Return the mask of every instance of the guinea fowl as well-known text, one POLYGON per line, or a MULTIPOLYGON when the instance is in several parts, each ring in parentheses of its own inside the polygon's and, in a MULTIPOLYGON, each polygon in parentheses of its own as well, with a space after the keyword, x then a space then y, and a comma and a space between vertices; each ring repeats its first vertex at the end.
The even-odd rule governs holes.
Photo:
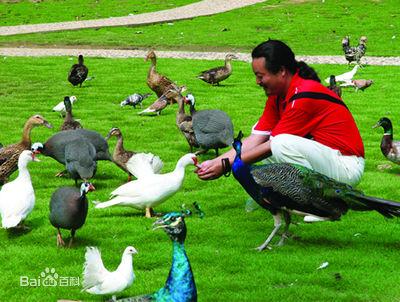
POLYGON ((286 224, 284 232, 278 244, 283 244, 284 239, 287 238, 291 212, 305 216, 304 220, 308 222, 328 220, 339 220, 349 209, 357 211, 376 211, 387 218, 400 217, 400 203, 379 198, 368 196, 346 184, 340 182, 300 165, 287 163, 277 163, 254 166, 247 164, 241 160, 241 131, 233 144, 236 154, 232 167, 233 175, 251 197, 261 206, 270 211, 274 219, 274 229, 262 245, 257 248, 261 251, 267 247, 282 225, 281 216, 283 214, 286 224))
MULTIPOLYGON (((166 92, 170 89, 178 89, 177 85, 172 81, 165 76, 158 73, 156 69, 156 56, 155 52, 152 50, 147 53, 145 60, 147 60, 145 61, 151 60, 151 65, 148 72, 147 79, 147 84, 150 89, 156 93, 156 94, 159 98, 166 92)), ((173 100, 169 100, 170 103, 173 103, 173 100)))
POLYGON ((327 85, 327 88, 334 92, 340 97, 341 97, 342 92, 341 87, 337 85, 336 80, 334 75, 331 75, 330 78, 330 83, 328 87, 327 85))
MULTIPOLYGON (((64 100, 60 102, 55 106, 54 106, 52 110, 55 112, 59 112, 61 116, 61 117, 65 116, 66 111, 65 107, 64 100)), ((69 99, 71 103, 71 105, 78 100, 77 99, 75 96, 70 96, 69 99)))
POLYGON ((233 124, 229 116, 224 111, 218 110, 203 110, 197 111, 195 108, 195 99, 192 94, 188 94, 186 99, 190 104, 190 113, 191 111, 193 129, 196 141, 202 150, 196 152, 197 154, 206 152, 210 149, 215 149, 216 153, 218 157, 218 148, 224 148, 231 145, 233 141, 233 124))
MULTIPOLYGON (((137 254, 137 250, 132 246, 128 246, 124 251, 122 257, 121 262, 115 271, 111 272, 106 269, 102 260, 100 251, 95 247, 87 247, 86 249, 83 276, 83 290, 91 294, 101 295, 118 293, 131 286, 135 279, 135 275, 133 269, 133 261, 132 256, 137 254)), ((113 300, 115 301, 116 296, 113 296, 113 300)))
POLYGON ((86 182, 93 177, 94 177, 97 169, 96 150, 92 143, 88 141, 81 137, 78 138, 68 143, 65 147, 65 164, 66 170, 69 174, 75 181, 76 186, 79 179, 80 179, 86 182))
POLYGON ((0 212, 2 219, 2 227, 7 229, 17 227, 22 227, 23 220, 30 214, 34 207, 35 203, 35 196, 29 172, 27 168, 28 163, 32 161, 40 161, 35 157, 35 153, 28 150, 23 150, 19 156, 18 163, 19 174, 18 174, 17 178, 10 182, 3 185, 0 191, 0 212))
POLYGON ((44 126, 48 128, 52 128, 51 124, 50 124, 40 115, 32 115, 26 122, 23 129, 23 132, 21 141, 17 143, 3 147, 0 151, 0 184, 5 183, 10 175, 17 169, 18 159, 23 150, 30 150, 31 146, 31 130, 35 127, 40 126, 44 126))
POLYGON ((72 113, 72 108, 71 104, 70 97, 66 96, 64 99, 64 103, 66 112, 66 116, 65 117, 64 122, 61 126, 61 131, 69 130, 73 130, 77 129, 82 128, 81 124, 78 121, 74 120, 72 113))
POLYGON ((355 47, 351 47, 350 45, 350 41, 349 36, 346 36, 346 37, 342 39, 342 46, 345 57, 349 64, 354 61, 359 65, 361 65, 360 61, 363 56, 364 56, 366 51, 366 47, 367 37, 363 36, 359 38, 359 44, 355 47))
POLYGON ((139 209, 146 209, 146 217, 152 217, 152 208, 160 204, 176 193, 180 189, 184 179, 185 171, 185 167, 190 164, 197 165, 197 159, 195 154, 190 153, 180 157, 173 172, 162 174, 154 174, 152 167, 148 162, 135 158, 130 164, 135 167, 136 170, 142 172, 138 179, 127 183, 119 187, 111 193, 111 200, 104 202, 96 202, 96 208, 104 208, 117 205, 120 206, 127 206, 139 209))
POLYGON ((160 219, 153 223, 153 229, 163 229, 171 239, 173 246, 172 263, 169 274, 164 286, 155 292, 150 294, 116 300, 120 302, 146 302, 155 301, 188 302, 197 302, 197 291, 195 282, 188 256, 187 256, 184 244, 186 238, 187 230, 184 218, 191 213, 176 212, 172 212, 166 214, 160 219))
POLYGON ((78 55, 78 64, 74 64, 71 68, 68 75, 68 81, 74 86, 78 85, 79 84, 81 88, 83 82, 84 82, 87 77, 88 73, 88 69, 84 64, 84 60, 82 55, 78 55))
POLYGON ((37 142, 32 145, 32 150, 37 151, 56 160, 60 163, 64 165, 66 164, 65 157, 65 149, 68 144, 74 141, 79 138, 91 143, 95 147, 96 153, 95 160, 107 160, 112 161, 107 141, 100 134, 95 131, 84 129, 78 129, 72 130, 61 131, 55 134, 48 139, 45 143, 41 143, 37 142))
POLYGON ((231 54, 227 54, 225 58, 225 65, 207 70, 202 72, 196 77, 208 83, 213 85, 215 84, 219 85, 219 81, 220 82, 226 79, 232 74, 232 70, 231 61, 233 59, 237 59, 236 55, 231 54))
POLYGON ((397 164, 400 164, 400 141, 393 141, 393 127, 390 119, 386 117, 383 117, 378 121, 376 125, 373 126, 373 128, 381 127, 384 129, 384 133, 382 138, 380 147, 383 155, 389 160, 397 164))
POLYGON ((142 101, 151 95, 151 93, 141 94, 135 93, 131 95, 130 95, 123 101, 122 101, 120 105, 121 107, 129 105, 136 109, 136 105, 140 105, 140 108, 142 108, 142 101))
POLYGON ((60 229, 66 229, 71 231, 71 237, 69 243, 69 247, 71 247, 77 229, 81 228, 85 222, 88 209, 88 203, 86 195, 89 191, 95 190, 94 186, 90 183, 85 182, 81 184, 80 189, 73 187, 63 187, 59 188, 52 194, 49 207, 50 209, 49 219, 51 223, 57 230, 57 246, 65 246, 65 242, 63 241, 60 229))
POLYGON ((139 176, 141 171, 131 170, 129 169, 132 167, 129 162, 133 160, 133 158, 138 157, 149 162, 155 174, 160 172, 163 166, 163 163, 159 157, 151 153, 141 153, 130 151, 125 150, 123 143, 123 136, 119 128, 112 128, 107 135, 105 139, 107 140, 114 135, 117 139, 117 143, 114 150, 113 156, 113 162, 119 167, 127 173, 128 173, 128 181, 130 181, 133 174, 137 179, 139 176))

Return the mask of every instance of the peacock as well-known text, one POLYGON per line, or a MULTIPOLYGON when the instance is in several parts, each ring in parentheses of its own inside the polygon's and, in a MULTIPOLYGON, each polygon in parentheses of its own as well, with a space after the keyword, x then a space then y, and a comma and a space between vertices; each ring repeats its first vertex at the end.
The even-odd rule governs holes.
POLYGON ((172 241, 173 245, 172 265, 164 287, 151 294, 133 297, 117 300, 123 302, 138 302, 159 301, 182 302, 193 302, 197 301, 197 291, 193 274, 185 249, 184 244, 187 232, 184 218, 192 213, 188 210, 178 212, 171 212, 166 214, 161 218, 154 222, 153 229, 163 228, 172 241))
POLYGON ((388 218, 400 217, 400 203, 379 198, 367 196, 360 191, 353 188, 349 185, 340 182, 300 165, 288 163, 276 163, 254 166, 247 164, 241 160, 242 135, 240 131, 238 136, 234 141, 233 146, 236 152, 236 156, 232 165, 232 173, 236 179, 253 199, 262 207, 270 211, 274 219, 274 228, 263 244, 257 248, 260 252, 267 247, 282 225, 282 215, 286 224, 285 228, 278 245, 282 245, 288 235, 288 231, 291 220, 291 213, 303 215, 306 222, 330 220, 339 220, 349 209, 357 211, 376 211, 388 218))

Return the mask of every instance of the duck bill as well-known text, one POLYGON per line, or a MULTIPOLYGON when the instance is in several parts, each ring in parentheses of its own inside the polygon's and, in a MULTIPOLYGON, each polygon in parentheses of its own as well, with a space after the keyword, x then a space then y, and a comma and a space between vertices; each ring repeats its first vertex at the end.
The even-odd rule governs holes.
POLYGON ((35 162, 40 162, 40 161, 36 156, 37 152, 32 152, 32 156, 31 154, 32 158, 32 160, 35 162))
POLYGON ((377 123, 373 126, 372 127, 373 129, 376 128, 380 127, 381 125, 379 122, 377 123))
POLYGON ((54 128, 53 127, 48 121, 44 120, 43 125, 46 127, 52 129, 50 128, 54 128))

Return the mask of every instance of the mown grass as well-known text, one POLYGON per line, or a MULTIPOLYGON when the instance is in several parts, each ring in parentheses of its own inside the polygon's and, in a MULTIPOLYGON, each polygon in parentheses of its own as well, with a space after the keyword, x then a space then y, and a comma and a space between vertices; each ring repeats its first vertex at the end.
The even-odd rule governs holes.
MULTIPOLYGON (((24 45, 89 47, 138 48, 156 47, 158 49, 176 49, 202 51, 242 51, 249 52, 254 46, 270 37, 286 41, 298 55, 342 55, 341 40, 345 35, 350 35, 352 44, 357 44, 359 38, 362 34, 368 37, 367 55, 382 56, 400 56, 399 31, 399 17, 398 2, 394 0, 384 1, 358 1, 354 0, 342 1, 312 1, 272 0, 266 2, 220 14, 175 22, 171 25, 166 23, 145 26, 90 29, 73 31, 7 36, 0 37, 0 45, 24 45)), ((8 19, 15 20, 6 14, 3 22, 6 23, 8 19)), ((51 21, 43 17, 42 22, 51 21)), ((89 10, 85 10, 85 14, 89 14, 89 10)))
MULTIPOLYGON (((376 213, 348 213, 341 221, 308 225, 301 222, 290 227, 297 237, 288 241, 285 246, 260 253, 252 249, 264 241, 273 224, 271 215, 262 210, 246 213, 244 207, 247 195, 232 177, 206 182, 199 180, 193 172, 193 167, 188 167, 182 190, 156 209, 163 212, 177 210, 184 203, 199 202, 206 214, 204 219, 193 217, 187 218, 188 235, 186 245, 198 288, 199 301, 395 301, 400 299, 398 258, 400 225, 398 220, 386 220, 376 213), (326 261, 330 264, 326 269, 317 270, 317 266, 326 261)), ((57 130, 63 120, 50 109, 66 95, 75 95, 78 99, 74 106, 74 113, 84 126, 105 135, 111 127, 120 126, 125 138, 125 147, 130 150, 153 152, 161 157, 165 163, 164 172, 171 171, 179 157, 188 152, 187 143, 175 126, 176 105, 167 107, 160 117, 142 117, 137 115, 139 109, 121 108, 118 103, 130 93, 149 91, 145 83, 148 65, 140 59, 116 59, 86 58, 86 63, 95 79, 84 83, 82 88, 72 87, 66 80, 67 71, 76 58, 8 58, 1 58, 0 86, 1 124, 0 141, 6 145, 19 141, 25 120, 34 113, 40 113, 54 125, 56 129, 35 128, 32 132, 32 141, 44 141, 57 130)), ((41 162, 30 164, 29 168, 36 194, 36 207, 26 221, 32 229, 28 234, 12 235, 4 230, 0 232, 0 259, 3 259, 0 280, 0 300, 15 301, 54 301, 61 298, 89 301, 99 301, 103 298, 80 292, 80 287, 19 287, 20 275, 35 278, 47 267, 56 269, 59 276, 81 276, 85 246, 92 245, 100 247, 106 267, 113 269, 119 264, 121 254, 126 245, 133 245, 140 251, 133 261, 137 279, 132 287, 123 292, 124 297, 151 292, 163 286, 171 263, 171 243, 163 231, 151 232, 152 219, 145 219, 140 212, 130 208, 113 208, 97 210, 90 206, 86 224, 77 233, 77 240, 73 249, 60 249, 56 247, 56 231, 48 221, 48 205, 52 192, 62 185, 74 185, 71 179, 54 177, 63 167, 52 159, 41 156, 41 162)), ((399 67, 368 66, 358 72, 356 78, 372 78, 376 83, 364 92, 344 91, 344 99, 353 113, 365 143, 366 153, 366 170, 359 188, 368 194, 400 201, 398 167, 383 171, 377 169, 377 164, 388 163, 378 149, 383 129, 370 129, 379 118, 386 115, 392 118, 397 134, 400 89, 394 76, 400 72, 399 67)), ((247 136, 261 112, 266 98, 256 85, 249 64, 233 61, 234 74, 219 87, 212 87, 194 77, 197 72, 222 63, 210 61, 158 59, 158 70, 186 87, 197 97, 198 109, 218 108, 224 110, 232 117, 236 131, 242 129, 247 136)), ((126 181, 126 174, 111 163, 99 162, 98 172, 93 180, 97 190, 89 195, 89 200, 106 200, 112 190, 126 181)), ((346 66, 330 65, 314 65, 322 78, 349 70, 346 66)), ((211 152, 200 157, 201 162, 215 155, 211 152)), ((143 104, 148 105, 155 99, 154 95, 143 104)), ((110 150, 114 147, 116 141, 110 141, 110 150)))
POLYGON ((26 0, 20 1, 9 1, 5 0, 0 2, 0 26, 6 26, 55 22, 78 21, 114 17, 133 15, 167 9, 196 2, 196 0, 164 0, 160 1, 150 0, 143 1, 137 0, 128 0, 106 1, 91 0, 87 1, 69 0, 68 2, 60 0, 40 1, 30 1, 26 0))

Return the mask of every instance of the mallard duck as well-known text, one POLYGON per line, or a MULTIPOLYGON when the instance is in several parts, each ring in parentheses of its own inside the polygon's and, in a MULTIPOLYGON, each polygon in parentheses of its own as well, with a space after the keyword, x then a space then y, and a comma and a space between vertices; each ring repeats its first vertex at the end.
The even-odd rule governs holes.
POLYGON ((77 129, 82 128, 81 124, 73 118, 72 112, 72 108, 71 104, 70 97, 66 96, 64 99, 64 104, 66 112, 66 115, 63 123, 61 126, 61 131, 69 130, 73 130, 77 129))
POLYGON ((195 153, 198 154, 206 152, 210 149, 215 149, 217 157, 219 148, 224 148, 231 145, 233 141, 233 124, 229 116, 224 111, 218 110, 203 110, 197 111, 195 108, 195 99, 192 93, 186 96, 186 102, 190 104, 190 110, 192 118, 192 123, 195 139, 201 150, 195 153))
POLYGON ((84 60, 82 55, 78 55, 78 64, 74 64, 71 68, 68 74, 68 81, 74 86, 78 85, 79 84, 81 88, 83 82, 84 82, 87 77, 88 73, 88 69, 84 64, 84 60))
MULTIPOLYGON (((147 84, 150 89, 156 93, 159 98, 166 92, 170 89, 178 89, 177 85, 172 81, 165 76, 160 74, 156 71, 156 56, 155 52, 152 50, 147 53, 145 60, 147 60, 146 61, 150 59, 151 61, 151 65, 148 72, 147 79, 147 84)), ((169 100, 170 104, 171 103, 175 102, 173 100, 169 100)))
POLYGON ((136 109, 136 105, 140 105, 140 108, 142 108, 142 104, 143 100, 150 96, 152 94, 150 93, 143 94, 135 93, 131 95, 130 95, 123 101, 120 104, 121 107, 129 105, 136 109))
MULTIPOLYGON (((121 261, 116 270, 111 272, 106 269, 103 263, 99 249, 95 247, 86 247, 85 260, 83 274, 83 290, 91 294, 102 295, 118 293, 131 286, 135 279, 135 275, 133 269, 133 255, 138 253, 134 247, 128 246, 123 253, 121 261)), ((115 300, 116 296, 113 296, 113 300, 115 300)))
POLYGON ((85 222, 88 209, 88 203, 86 195, 89 191, 95 190, 94 186, 91 183, 85 182, 81 184, 80 189, 73 187, 63 187, 59 188, 52 194, 49 207, 50 207, 49 219, 51 224, 57 229, 57 246, 65 246, 60 230, 63 229, 71 230, 71 237, 69 243, 69 247, 71 247, 77 229, 81 228, 85 222))
MULTIPOLYGON (((64 117, 66 112, 65 109, 64 100, 60 102, 55 106, 53 107, 52 111, 57 112, 59 112, 61 117, 64 117)), ((77 100, 76 96, 70 96, 69 99, 71 103, 72 106, 77 100)))
POLYGON ((149 153, 141 153, 130 151, 125 150, 123 143, 123 137, 122 133, 120 129, 115 127, 110 130, 105 139, 107 140, 114 135, 117 139, 117 144, 116 144, 112 158, 114 163, 128 174, 128 181, 130 181, 133 174, 137 179, 139 176, 141 171, 131 170, 129 169, 132 167, 129 162, 133 160, 134 157, 140 157, 144 160, 149 162, 155 174, 159 173, 163 167, 163 163, 159 157, 153 154, 149 153))
POLYGON ((392 124, 390 119, 386 117, 383 117, 378 121, 376 125, 373 126, 373 128, 381 127, 384 129, 384 133, 382 138, 380 147, 383 155, 389 160, 397 164, 400 164, 400 141, 393 141, 393 129, 392 124))
POLYGON ((185 250, 184 243, 186 238, 187 230, 184 218, 192 213, 188 212, 172 212, 166 214, 160 219, 153 223, 153 229, 163 229, 172 241, 173 248, 172 259, 172 263, 165 285, 154 293, 135 297, 131 297, 124 299, 116 300, 122 302, 126 301, 133 302, 167 301, 176 302, 193 302, 197 301, 197 291, 195 282, 189 259, 185 250))
POLYGON ((240 132, 233 144, 236 155, 232 167, 232 173, 236 179, 251 197, 261 206, 272 213, 274 220, 274 229, 262 245, 257 248, 261 251, 267 247, 282 225, 282 215, 286 225, 280 241, 277 245, 282 245, 284 240, 288 235, 288 230, 291 220, 291 212, 304 216, 304 221, 309 222, 330 220, 334 221, 338 220, 350 210, 361 211, 376 211, 387 218, 400 217, 400 203, 375 197, 368 196, 346 184, 340 182, 300 165, 287 163, 276 163, 252 166, 241 160, 242 136, 240 132))
POLYGON ((0 184, 5 183, 10 175, 17 169, 18 159, 23 150, 31 150, 31 131, 34 127, 43 125, 48 128, 52 128, 52 125, 45 120, 41 115, 32 115, 26 122, 23 129, 22 140, 18 143, 14 144, 3 147, 0 151, 0 184))
POLYGON ((336 93, 339 97, 341 97, 342 91, 341 87, 337 85, 336 80, 334 75, 331 75, 330 78, 330 82, 329 86, 326 87, 336 93))
POLYGON ((27 168, 28 163, 32 161, 40 161, 35 157, 35 153, 28 150, 23 150, 19 156, 18 163, 19 174, 16 179, 3 185, 0 192, 0 212, 2 220, 2 227, 7 229, 21 226, 23 221, 32 211, 35 203, 35 196, 29 172, 27 168))
POLYGON ((219 85, 219 81, 220 82, 226 79, 231 75, 232 71, 231 60, 233 59, 237 59, 236 55, 231 54, 227 54, 225 58, 225 65, 207 70, 202 72, 196 77, 210 84, 215 85, 213 84, 219 85))
POLYGON ((151 165, 147 162, 143 161, 139 159, 135 159, 131 164, 136 166, 136 170, 141 171, 142 175, 136 180, 127 183, 119 187, 111 193, 112 198, 108 201, 102 202, 96 202, 96 208, 104 208, 117 205, 122 206, 127 206, 142 209, 146 209, 146 217, 152 217, 152 208, 158 205, 176 193, 180 188, 183 182, 185 173, 185 167, 190 164, 197 165, 197 159, 195 154, 190 153, 180 157, 173 172, 162 174, 154 174, 151 165))

